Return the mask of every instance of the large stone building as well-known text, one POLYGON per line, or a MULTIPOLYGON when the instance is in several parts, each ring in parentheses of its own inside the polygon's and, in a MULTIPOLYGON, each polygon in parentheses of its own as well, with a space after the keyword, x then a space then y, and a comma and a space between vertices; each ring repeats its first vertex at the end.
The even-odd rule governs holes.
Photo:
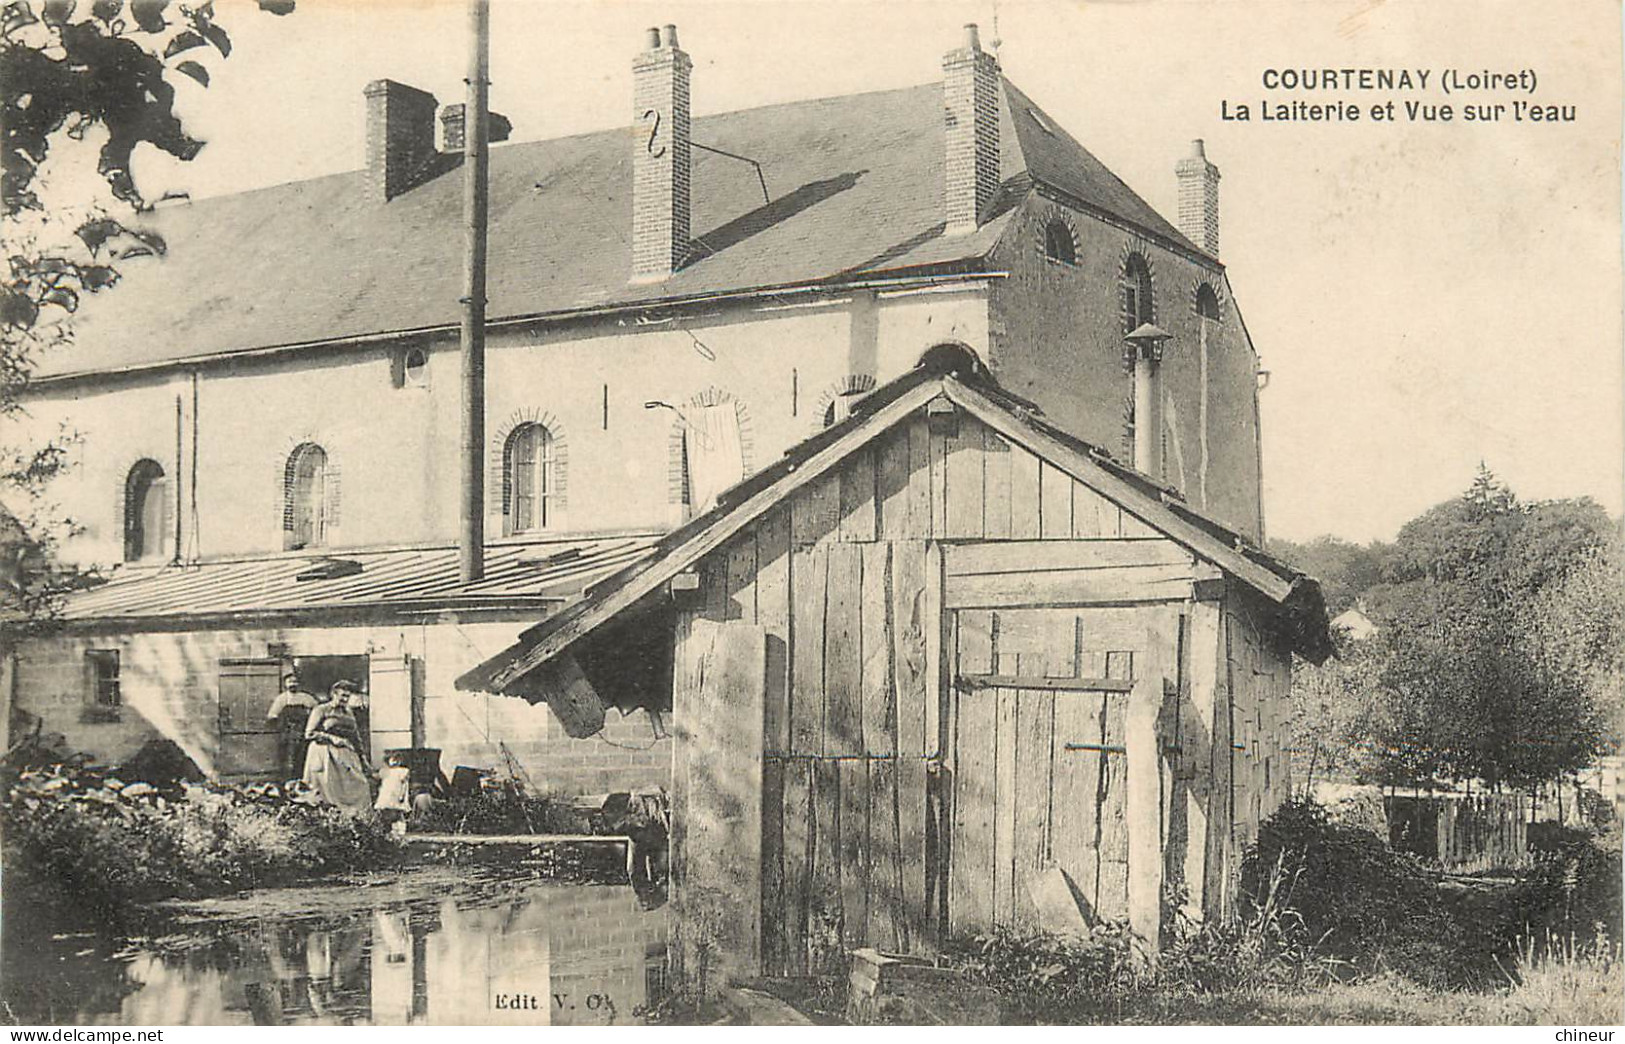
POLYGON ((1178 165, 1179 221, 1166 221, 1004 76, 970 26, 935 84, 690 118, 692 64, 671 27, 651 34, 635 59, 632 128, 502 146, 491 150, 484 581, 459 583, 456 558, 462 108, 387 79, 368 85, 363 170, 161 208, 149 217, 168 254, 126 263, 124 285, 83 308, 73 346, 45 360, 26 400, 34 424, 81 432, 73 466, 52 495, 83 528, 65 552, 106 581, 68 602, 62 633, 13 645, 7 663, 14 703, 74 746, 116 763, 157 734, 177 739, 207 771, 240 778, 272 770, 263 709, 289 661, 317 686, 344 674, 369 678, 374 747, 424 743, 444 749, 447 764, 514 765, 543 786, 589 792, 669 778, 668 722, 640 708, 589 740, 570 740, 542 706, 454 689, 451 681, 714 501, 717 493, 834 421, 868 390, 908 372, 931 352, 973 363, 1068 434, 1128 458, 1141 425, 1139 470, 1239 536, 1261 542, 1256 357, 1218 259, 1218 174, 1198 144, 1178 165), (1168 336, 1141 354, 1126 353, 1125 335, 1149 323, 1168 336))

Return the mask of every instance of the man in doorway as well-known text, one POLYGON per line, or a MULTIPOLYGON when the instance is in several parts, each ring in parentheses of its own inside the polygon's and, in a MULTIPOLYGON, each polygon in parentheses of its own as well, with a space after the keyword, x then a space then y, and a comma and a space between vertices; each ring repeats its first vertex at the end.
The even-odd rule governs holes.
POLYGON ((282 780, 298 779, 303 773, 306 745, 305 732, 310 713, 318 705, 315 697, 303 689, 298 674, 291 671, 283 674, 281 691, 271 704, 266 715, 267 721, 276 728, 279 773, 282 780))

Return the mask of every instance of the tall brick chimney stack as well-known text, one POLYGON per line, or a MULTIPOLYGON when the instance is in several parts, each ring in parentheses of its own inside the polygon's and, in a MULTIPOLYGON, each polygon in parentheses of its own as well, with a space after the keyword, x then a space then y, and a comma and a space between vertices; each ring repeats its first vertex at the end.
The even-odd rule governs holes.
POLYGON ((668 24, 662 29, 648 29, 645 48, 634 60, 634 116, 632 280, 646 282, 663 280, 680 266, 690 245, 690 78, 693 62, 678 45, 676 27, 668 24))
POLYGON ((986 217, 999 185, 999 136, 1000 70, 996 56, 981 49, 977 25, 965 25, 963 45, 943 57, 946 138, 945 176, 946 234, 955 235, 974 231, 986 217))
POLYGON ((1203 140, 1194 139, 1190 155, 1178 161, 1175 169, 1178 185, 1178 229, 1190 240, 1208 254, 1216 258, 1219 254, 1219 186, 1220 173, 1217 167, 1207 160, 1203 140))
POLYGON ((366 101, 366 191, 369 199, 381 204, 411 188, 436 154, 435 132, 436 100, 432 94, 383 78, 369 83, 364 90, 366 101))

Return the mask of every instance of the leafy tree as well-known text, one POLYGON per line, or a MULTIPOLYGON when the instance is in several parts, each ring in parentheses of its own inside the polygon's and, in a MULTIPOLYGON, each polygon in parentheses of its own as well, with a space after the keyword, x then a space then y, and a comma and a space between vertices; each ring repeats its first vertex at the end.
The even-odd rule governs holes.
POLYGON ((1484 467, 1462 497, 1429 510, 1403 527, 1388 559, 1383 584, 1372 592, 1380 625, 1373 652, 1381 661, 1370 739, 1381 753, 1375 773, 1383 782, 1481 778, 1490 783, 1523 786, 1558 778, 1584 764, 1597 752, 1606 732, 1606 707, 1594 683, 1593 665, 1620 633, 1578 624, 1594 615, 1602 581, 1583 572, 1614 543, 1614 528, 1600 507, 1586 499, 1523 504, 1484 467), (1546 622, 1546 613, 1561 606, 1574 626, 1561 630, 1546 622))
MULTIPOLYGON (((211 76, 201 57, 231 54, 230 35, 216 21, 212 2, 171 5, 170 0, 33 0, 14 0, 0 9, 0 124, 4 124, 0 160, 0 209, 8 255, 0 286, 0 421, 16 420, 22 412, 20 397, 42 352, 70 342, 69 318, 85 294, 103 292, 117 284, 119 263, 164 252, 164 241, 130 221, 149 208, 132 175, 132 155, 142 143, 184 160, 193 159, 204 143, 189 135, 174 108, 173 76, 186 76, 207 87, 211 76), (56 143, 85 140, 99 135, 97 169, 109 188, 113 209, 84 200, 62 201, 42 199, 44 165, 56 143)), ((78 579, 55 565, 55 544, 73 529, 71 520, 56 518, 43 498, 44 485, 68 463, 66 431, 43 445, 0 448, 0 484, 7 507, 0 510, 0 603, 10 616, 39 617, 78 579)), ((257 0, 259 9, 280 15, 293 10, 295 0, 257 0)))
POLYGON ((1286 724, 1292 756, 1292 779, 1306 788, 1321 780, 1348 780, 1371 773, 1370 739, 1383 708, 1375 697, 1377 660, 1372 642, 1350 640, 1347 635, 1334 635, 1336 655, 1319 666, 1304 660, 1294 661, 1291 696, 1286 724))
POLYGON ((1384 560, 1388 550, 1387 546, 1379 543, 1361 546, 1333 536, 1320 536, 1302 544, 1273 538, 1268 544, 1271 553, 1319 580, 1329 613, 1334 616, 1357 603, 1367 591, 1381 581, 1384 560))

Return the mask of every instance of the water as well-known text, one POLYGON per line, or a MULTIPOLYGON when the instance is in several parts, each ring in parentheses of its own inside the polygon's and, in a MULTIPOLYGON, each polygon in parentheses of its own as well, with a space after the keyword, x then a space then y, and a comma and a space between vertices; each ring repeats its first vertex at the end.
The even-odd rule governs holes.
POLYGON ((646 908, 629 886, 517 880, 499 870, 457 871, 437 869, 409 872, 369 883, 271 890, 176 908, 173 927, 156 937, 131 942, 69 932, 5 932, 3 996, 9 1020, 26 1024, 345 1025, 602 1025, 635 1023, 634 1009, 658 997, 664 978, 666 910, 646 908))

